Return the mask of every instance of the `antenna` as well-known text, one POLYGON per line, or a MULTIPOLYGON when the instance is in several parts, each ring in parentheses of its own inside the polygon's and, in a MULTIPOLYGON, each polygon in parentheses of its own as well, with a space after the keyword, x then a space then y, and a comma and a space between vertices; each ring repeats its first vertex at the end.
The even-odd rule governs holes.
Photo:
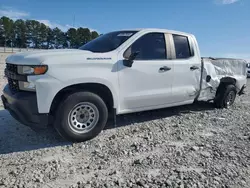
POLYGON ((75 16, 74 14, 73 21, 73 28, 75 28, 75 16))

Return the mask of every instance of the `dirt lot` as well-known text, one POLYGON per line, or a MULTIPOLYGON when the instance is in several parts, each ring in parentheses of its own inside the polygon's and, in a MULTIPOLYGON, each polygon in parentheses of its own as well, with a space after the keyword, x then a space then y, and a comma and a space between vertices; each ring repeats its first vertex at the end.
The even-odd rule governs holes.
MULTIPOLYGON (((60 187, 64 188, 72 187, 177 187, 184 188, 189 187, 206 188, 215 187, 233 188, 242 187, 250 188, 250 93, 248 90, 247 94, 237 99, 236 104, 230 109, 216 110, 209 104, 199 104, 120 116, 116 128, 109 126, 96 138, 84 143, 73 144, 62 140, 51 128, 45 131, 35 132, 25 126, 18 123, 4 110, 0 110, 0 187, 42 187, 49 188, 60 187)), ((250 88, 250 81, 247 86, 250 88)))

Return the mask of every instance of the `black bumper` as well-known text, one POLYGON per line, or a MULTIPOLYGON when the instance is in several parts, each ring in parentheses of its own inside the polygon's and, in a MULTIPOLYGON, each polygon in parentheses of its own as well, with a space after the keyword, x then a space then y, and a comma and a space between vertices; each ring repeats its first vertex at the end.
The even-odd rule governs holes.
POLYGON ((39 114, 38 111, 37 103, 36 94, 31 92, 22 92, 12 93, 10 90, 8 85, 4 87, 3 94, 1 97, 5 109, 9 111, 10 113, 16 120, 25 125, 36 128, 46 128, 49 123, 49 115, 47 114, 39 114))

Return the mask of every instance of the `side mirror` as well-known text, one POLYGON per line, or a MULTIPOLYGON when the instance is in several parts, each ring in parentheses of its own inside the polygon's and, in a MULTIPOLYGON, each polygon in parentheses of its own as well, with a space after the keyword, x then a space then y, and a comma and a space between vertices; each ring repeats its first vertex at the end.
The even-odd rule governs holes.
POLYGON ((123 61, 123 65, 127 67, 132 67, 133 61, 128 59, 124 59, 123 61))
POLYGON ((126 57, 123 61, 123 65, 128 67, 132 67, 132 65, 134 62, 134 60, 139 53, 139 51, 137 51, 135 52, 130 54, 130 55, 126 60, 126 57))

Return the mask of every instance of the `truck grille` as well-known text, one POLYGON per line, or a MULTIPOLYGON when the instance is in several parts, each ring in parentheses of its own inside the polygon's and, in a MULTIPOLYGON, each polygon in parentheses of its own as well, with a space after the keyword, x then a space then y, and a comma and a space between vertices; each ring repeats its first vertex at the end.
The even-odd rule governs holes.
POLYGON ((8 64, 7 62, 6 67, 6 69, 16 74, 18 73, 17 70, 17 65, 12 64, 8 64))
MULTIPOLYGON (((19 91, 19 87, 18 80, 17 80, 10 78, 7 76, 9 87, 12 92, 15 93, 19 91)), ((15 74, 18 74, 17 67, 17 65, 12 64, 8 64, 7 62, 6 66, 6 70, 10 71, 15 74)))
POLYGON ((19 85, 17 80, 9 79, 8 77, 8 82, 10 90, 14 93, 15 93, 19 91, 19 85))

